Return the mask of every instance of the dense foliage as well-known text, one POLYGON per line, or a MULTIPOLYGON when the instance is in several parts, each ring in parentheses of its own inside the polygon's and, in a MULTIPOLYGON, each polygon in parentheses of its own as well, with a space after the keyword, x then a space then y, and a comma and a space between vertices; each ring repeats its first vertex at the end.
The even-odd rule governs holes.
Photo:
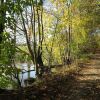
POLYGON ((10 0, 4 1, 6 0, 1 0, 0 3, 0 87, 5 87, 10 83, 8 79, 12 80, 11 83, 15 82, 19 84, 20 87, 21 83, 19 79, 20 67, 15 64, 20 63, 27 62, 33 63, 36 68, 36 75, 41 75, 44 73, 44 69, 45 65, 48 69, 53 65, 65 64, 69 64, 73 63, 76 59, 80 59, 84 54, 86 55, 90 53, 95 53, 96 49, 100 48, 100 18, 99 20, 100 14, 100 4, 99 0, 44 0, 13 0, 15 1, 10 0), (1 83, 3 79, 4 83, 1 83), (46 5, 50 5, 49 7, 46 5))

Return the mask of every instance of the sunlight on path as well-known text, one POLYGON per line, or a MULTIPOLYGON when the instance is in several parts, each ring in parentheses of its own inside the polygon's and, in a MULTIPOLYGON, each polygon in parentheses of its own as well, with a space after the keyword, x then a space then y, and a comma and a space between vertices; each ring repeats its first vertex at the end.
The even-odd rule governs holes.
POLYGON ((89 62, 88 65, 84 66, 86 67, 84 68, 83 69, 80 73, 79 80, 95 80, 100 79, 100 56, 98 53, 98 57, 97 55, 94 59, 90 60, 90 64, 89 62))
POLYGON ((71 97, 67 100, 100 100, 100 54, 96 54, 92 56, 94 57, 89 61, 90 62, 86 64, 85 67, 83 67, 81 71, 77 77, 77 82, 76 82, 74 87, 73 85, 73 87, 72 91, 73 89, 72 97, 71 97))

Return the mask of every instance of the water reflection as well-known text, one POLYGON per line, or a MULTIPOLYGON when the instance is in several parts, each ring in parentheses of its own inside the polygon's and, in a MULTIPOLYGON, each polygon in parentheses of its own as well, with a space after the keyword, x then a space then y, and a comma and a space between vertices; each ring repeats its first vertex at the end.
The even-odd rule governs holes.
POLYGON ((22 82, 22 85, 24 85, 24 80, 30 78, 35 78, 36 76, 36 72, 34 66, 34 65, 26 63, 22 63, 17 65, 20 66, 23 71, 24 72, 20 72, 19 77, 22 82))

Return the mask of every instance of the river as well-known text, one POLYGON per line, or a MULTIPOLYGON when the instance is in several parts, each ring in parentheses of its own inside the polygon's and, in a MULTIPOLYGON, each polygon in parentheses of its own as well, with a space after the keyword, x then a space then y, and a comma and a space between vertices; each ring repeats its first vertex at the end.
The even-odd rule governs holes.
POLYGON ((18 67, 24 70, 22 71, 25 73, 20 72, 19 77, 22 82, 22 85, 24 85, 24 80, 30 78, 35 78, 36 76, 36 72, 34 66, 34 65, 26 63, 21 63, 16 65, 18 66, 18 67), (34 71, 29 71, 29 70, 33 70, 34 71), (28 71, 28 72, 27 73, 27 71, 28 71))

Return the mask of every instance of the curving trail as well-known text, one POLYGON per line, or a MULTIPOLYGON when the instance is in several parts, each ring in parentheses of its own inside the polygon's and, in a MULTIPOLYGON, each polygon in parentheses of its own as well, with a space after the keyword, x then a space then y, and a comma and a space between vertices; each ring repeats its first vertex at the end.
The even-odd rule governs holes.
POLYGON ((73 84, 73 86, 72 91, 73 91, 71 96, 69 96, 68 100, 100 100, 100 54, 98 53, 99 54, 94 54, 93 56, 89 62, 90 63, 85 64, 81 71, 80 72, 77 76, 77 82, 73 84))

